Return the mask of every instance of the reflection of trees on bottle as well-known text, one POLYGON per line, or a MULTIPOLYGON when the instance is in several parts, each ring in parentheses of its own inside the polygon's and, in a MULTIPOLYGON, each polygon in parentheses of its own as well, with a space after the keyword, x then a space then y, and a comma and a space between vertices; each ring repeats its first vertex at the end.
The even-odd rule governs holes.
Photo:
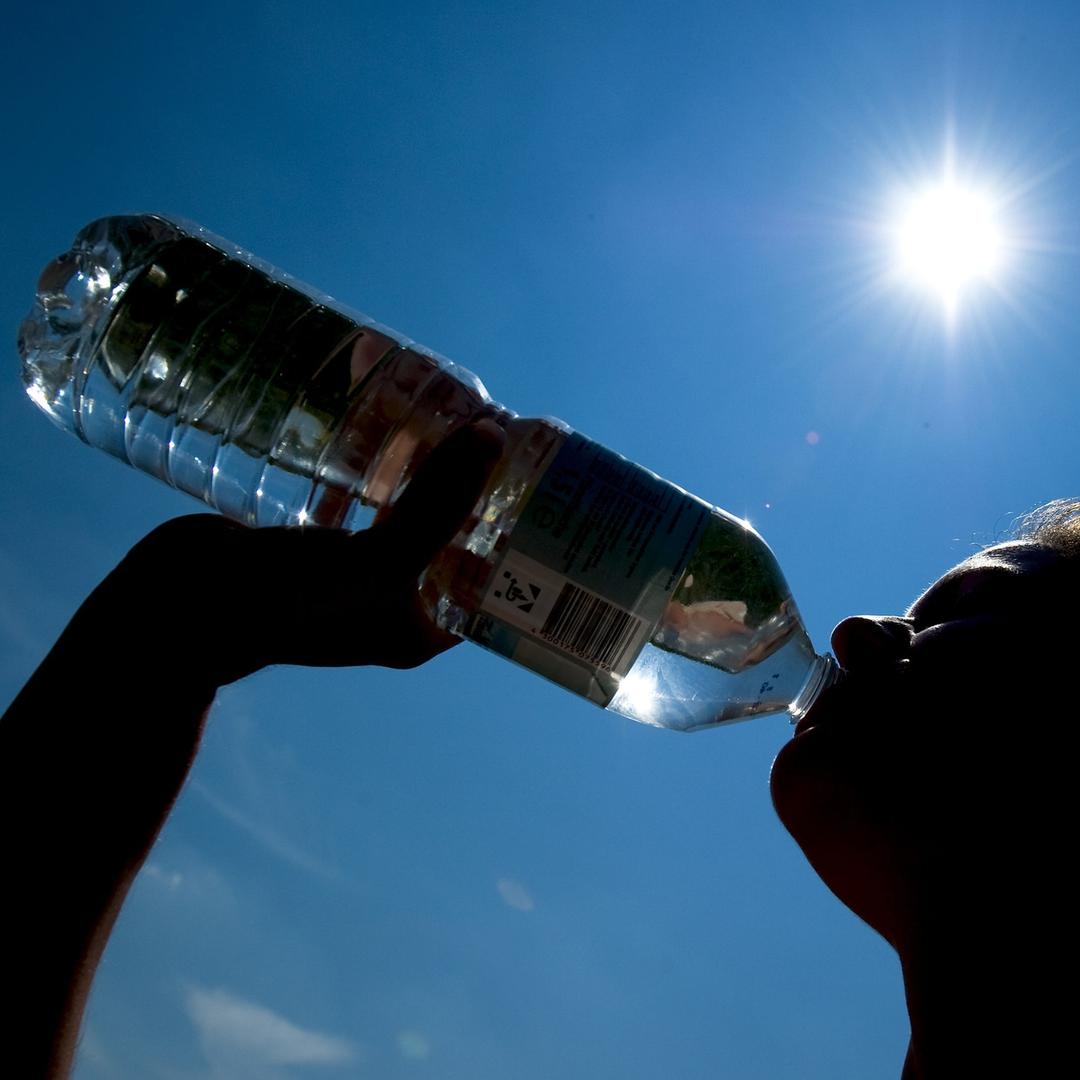
POLYGON ((391 503, 428 451, 456 426, 498 411, 476 377, 196 228, 145 216, 103 219, 82 230, 71 250, 50 263, 40 278, 37 304, 19 332, 25 380, 32 397, 55 421, 88 442, 252 525, 311 524, 362 527, 377 507, 391 503))
POLYGON ((776 651, 800 622, 778 564, 770 549, 752 529, 720 512, 713 512, 657 627, 652 643, 658 647, 733 672, 743 670, 776 651))
MULTIPOLYGON (((128 416, 139 434, 144 420, 167 417, 175 429, 170 436, 173 457, 187 436, 195 447, 212 439, 219 447, 223 442, 254 459, 266 458, 286 472, 309 475, 349 392, 347 352, 338 365, 326 365, 358 331, 354 321, 280 282, 273 281, 198 240, 182 236, 155 252, 153 262, 130 282, 102 343, 102 361, 117 389, 125 392, 128 416), (312 358, 325 359, 322 379, 313 378, 312 358)), ((200 479, 211 480, 212 463, 200 479)), ((192 492, 206 498, 205 489, 192 492)))

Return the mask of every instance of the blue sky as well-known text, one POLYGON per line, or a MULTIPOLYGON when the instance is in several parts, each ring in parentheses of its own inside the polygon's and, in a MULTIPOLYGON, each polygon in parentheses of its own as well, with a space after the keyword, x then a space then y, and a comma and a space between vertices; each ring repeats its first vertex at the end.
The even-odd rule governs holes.
MULTIPOLYGON (((5 246, 1 320, 12 342, 0 405, 5 516, 0 528, 0 680, 9 701, 86 593, 151 526, 196 504, 57 432, 22 395, 13 341, 39 269, 88 219, 148 208, 190 217, 478 372, 495 397, 523 414, 552 414, 756 525, 776 550, 819 646, 844 614, 897 611, 934 577, 1040 501, 1076 493, 1080 98, 1075 7, 1066 3, 572 4, 58 4, 21 10, 2 42, 5 246), (885 278, 893 195, 940 176, 947 144, 960 173, 998 193, 1009 250, 997 284, 973 289, 950 332, 936 300, 885 278)), ((653 731, 604 713, 473 647, 461 647, 417 672, 273 670, 222 692, 190 784, 125 909, 96 984, 76 1074, 81 1080, 288 1077, 591 1078, 895 1077, 907 1038, 899 975, 890 951, 824 890, 771 813, 768 765, 789 731, 782 717, 689 736, 653 731)), ((140 633, 175 605, 166 569, 131 605, 140 633)), ((124 692, 124 642, 87 692, 88 709, 124 692)))

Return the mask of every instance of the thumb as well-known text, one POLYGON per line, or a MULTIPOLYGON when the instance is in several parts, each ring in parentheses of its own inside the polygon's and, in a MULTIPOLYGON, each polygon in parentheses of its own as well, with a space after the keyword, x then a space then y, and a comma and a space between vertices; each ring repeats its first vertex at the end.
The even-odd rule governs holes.
POLYGON ((394 504, 375 527, 398 567, 420 573, 443 547, 460 531, 484 489, 506 445, 506 434, 493 420, 486 418, 476 423, 457 429, 430 452, 394 504))

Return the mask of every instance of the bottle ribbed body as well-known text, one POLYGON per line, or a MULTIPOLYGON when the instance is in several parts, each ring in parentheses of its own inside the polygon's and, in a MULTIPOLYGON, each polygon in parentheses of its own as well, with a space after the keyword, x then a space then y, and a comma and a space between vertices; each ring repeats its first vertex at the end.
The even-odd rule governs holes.
POLYGON ((377 508, 391 504, 428 452, 457 427, 488 415, 507 430, 506 451, 470 521, 423 578, 422 593, 440 624, 596 702, 642 722, 686 730, 786 709, 800 714, 836 673, 832 659, 816 656, 772 552, 749 526, 554 420, 520 418, 493 401, 473 374, 191 224, 146 215, 100 219, 80 232, 71 250, 47 265, 39 280, 35 307, 19 330, 24 379, 29 395, 60 427, 246 524, 363 527, 377 508))
POLYGON ((475 376, 201 230, 152 216, 102 219, 81 231, 72 249, 45 268, 39 283, 37 306, 20 330, 24 378, 31 396, 63 427, 134 466, 202 500, 234 519, 253 525, 316 524, 360 526, 366 509, 386 504, 410 471, 450 429, 479 416, 500 412, 475 376))

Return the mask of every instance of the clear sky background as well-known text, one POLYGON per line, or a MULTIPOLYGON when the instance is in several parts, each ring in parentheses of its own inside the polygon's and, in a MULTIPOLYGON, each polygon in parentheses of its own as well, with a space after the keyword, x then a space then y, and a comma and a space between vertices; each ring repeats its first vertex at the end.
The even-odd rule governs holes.
MULTIPOLYGON (((552 414, 755 524, 776 550, 819 647, 845 613, 897 611, 937 575, 1040 501, 1078 493, 1080 19, 1072 3, 160 3, 22 5, 0 43, 4 205, 1 322, 11 344, 1 392, 0 691, 10 701, 86 593, 153 525, 198 505, 55 430, 22 394, 13 339, 39 270, 85 222, 107 213, 157 209, 190 217, 478 372, 496 398, 523 414, 552 414), (1009 249, 996 281, 969 291, 950 329, 938 301, 887 275, 895 193, 940 177, 950 143, 958 172, 994 191, 1009 249)), ((789 728, 781 716, 688 736, 639 728, 468 645, 415 672, 270 670, 220 694, 193 777, 126 906, 95 986, 76 1074, 79 1080, 355 1077, 482 1080, 896 1077, 908 1037, 898 969, 889 950, 824 890, 771 812, 766 773, 789 728)), ((151 634, 179 603, 167 567, 131 601, 131 634, 151 634)), ((118 640, 112 665, 85 688, 88 717, 125 692, 125 641, 118 640)), ((1016 718, 1015 736, 1051 739, 1044 714, 1016 718)), ((231 627, 208 617, 205 648, 231 627)))

